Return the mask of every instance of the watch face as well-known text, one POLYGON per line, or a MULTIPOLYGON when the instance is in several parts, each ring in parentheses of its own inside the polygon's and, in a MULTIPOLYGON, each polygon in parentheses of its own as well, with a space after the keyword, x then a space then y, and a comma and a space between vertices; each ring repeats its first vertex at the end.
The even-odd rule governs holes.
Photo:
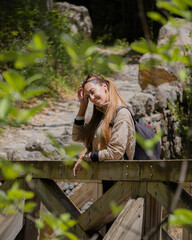
POLYGON ((88 161, 89 159, 89 154, 87 153, 85 153, 85 160, 88 161))

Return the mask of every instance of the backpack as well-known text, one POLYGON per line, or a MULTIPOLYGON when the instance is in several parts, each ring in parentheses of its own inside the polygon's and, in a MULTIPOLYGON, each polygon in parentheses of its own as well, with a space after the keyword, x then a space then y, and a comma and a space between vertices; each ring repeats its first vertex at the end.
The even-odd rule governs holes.
MULTIPOLYGON (((150 139, 154 137, 155 133, 150 125, 146 124, 143 120, 144 119, 140 118, 136 120, 135 119, 132 113, 127 106, 121 106, 116 109, 116 117, 118 113, 122 108, 126 108, 131 114, 132 118, 134 122, 135 127, 135 131, 146 139, 150 139)), ((150 160, 150 158, 145 152, 141 146, 136 141, 135 152, 134 156, 134 160, 150 160)), ((158 142, 153 150, 153 158, 157 160, 160 159, 161 151, 160 142, 158 142)), ((114 123, 114 117, 111 122, 108 124, 112 127, 114 123)), ((125 158, 123 159, 128 160, 127 154, 125 152, 124 157, 125 158)))

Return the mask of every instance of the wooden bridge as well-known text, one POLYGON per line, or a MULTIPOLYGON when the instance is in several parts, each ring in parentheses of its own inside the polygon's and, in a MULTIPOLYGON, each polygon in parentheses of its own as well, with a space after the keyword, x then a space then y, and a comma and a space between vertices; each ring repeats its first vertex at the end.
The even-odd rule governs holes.
MULTIPOLYGON (((41 174, 34 176, 31 187, 36 194, 35 201, 38 203, 35 211, 31 213, 34 217, 40 207, 40 201, 53 214, 58 215, 62 213, 69 212, 73 219, 77 219, 78 223, 70 231, 74 233, 81 239, 86 240, 90 239, 95 240, 139 240, 144 239, 160 240, 173 239, 167 232, 165 227, 160 228, 162 221, 166 222, 166 217, 172 209, 174 200, 176 208, 183 208, 192 209, 192 197, 190 194, 190 184, 192 181, 192 160, 166 160, 154 161, 107 161, 96 163, 90 163, 91 171, 84 170, 78 172, 77 179, 74 179, 72 171, 73 166, 63 165, 61 161, 16 161, 24 166, 32 166, 41 171, 41 174), (59 187, 56 182, 72 182, 74 181, 86 183, 80 188, 69 198, 64 193, 59 187), (110 206, 110 201, 115 201, 117 205, 124 204, 124 208, 116 218, 112 213, 110 206), (115 181, 115 184, 106 192, 102 195, 102 181, 115 181), (93 203, 85 212, 81 213, 79 209, 91 199, 95 199, 93 203), (113 221, 113 223, 108 232, 105 234, 104 226, 113 221), (181 190, 178 198, 175 198, 175 191, 181 190), (187 188, 183 188, 182 181, 187 188)), ((39 233, 32 222, 24 217, 25 215, 16 215, 6 219, 0 227, 0 240, 35 240, 39 239, 39 233)), ((183 232, 183 240, 192 240, 192 228, 188 227, 183 232)), ((13 182, 6 180, 1 187, 2 190, 7 191, 13 182)), ((0 172, 0 180, 5 180, 3 176, 0 172)), ((23 182, 22 178, 17 181, 23 182)))

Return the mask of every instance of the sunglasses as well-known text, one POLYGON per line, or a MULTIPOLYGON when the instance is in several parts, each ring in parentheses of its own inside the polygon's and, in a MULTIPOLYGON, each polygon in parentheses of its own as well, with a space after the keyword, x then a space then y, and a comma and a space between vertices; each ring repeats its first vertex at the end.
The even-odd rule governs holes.
POLYGON ((84 89, 85 84, 88 82, 89 78, 94 77, 107 85, 107 86, 109 90, 109 83, 106 79, 102 78, 99 76, 93 73, 90 73, 86 78, 84 81, 82 86, 83 86, 84 89))

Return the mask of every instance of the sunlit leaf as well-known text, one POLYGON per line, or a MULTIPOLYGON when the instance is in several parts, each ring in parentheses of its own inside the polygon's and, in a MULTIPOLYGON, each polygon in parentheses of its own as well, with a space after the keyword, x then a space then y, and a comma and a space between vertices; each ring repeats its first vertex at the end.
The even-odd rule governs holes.
POLYGON ((32 76, 27 79, 26 78, 25 85, 27 86, 31 84, 33 82, 42 78, 43 75, 41 74, 36 74, 32 76))
POLYGON ((184 82, 186 81, 187 77, 187 75, 186 70, 183 69, 179 69, 178 73, 179 77, 180 80, 184 82))
POLYGON ((115 216, 119 215, 119 213, 123 210, 124 206, 125 205, 117 205, 115 201, 111 201, 110 203, 110 207, 113 214, 115 216))
POLYGON ((82 145, 70 145, 66 147, 65 146, 65 150, 66 154, 71 156, 72 157, 73 157, 79 154, 83 149, 82 145))
POLYGON ((11 90, 9 86, 6 82, 2 82, 0 79, 0 89, 2 89, 5 93, 9 94, 7 93, 11 93, 11 90))
POLYGON ((5 71, 3 74, 4 78, 6 81, 14 90, 21 91, 24 89, 25 85, 25 81, 22 75, 21 75, 17 72, 13 70, 8 70, 10 71, 5 71))
POLYGON ((149 52, 154 53, 156 53, 157 50, 155 49, 157 49, 155 43, 151 42, 152 41, 147 41, 143 39, 142 40, 135 42, 131 44, 131 47, 134 51, 139 52, 144 54, 149 52))
POLYGON ((37 219, 36 218, 35 223, 38 229, 43 229, 44 228, 44 224, 43 221, 39 220, 41 219, 37 219))
POLYGON ((136 134, 136 140, 141 147, 145 150, 152 150, 158 142, 161 137, 162 137, 163 133, 161 130, 160 132, 156 133, 152 139, 144 139, 144 137, 137 133, 136 134))
POLYGON ((21 111, 17 119, 16 119, 18 123, 21 123, 26 121, 30 119, 30 117, 34 116, 37 113, 44 107, 48 104, 47 103, 46 101, 42 103, 37 105, 36 106, 31 108, 31 109, 21 111))
POLYGON ((36 32, 33 36, 31 43, 28 46, 28 48, 32 51, 44 51, 46 47, 46 38, 45 34, 41 31, 37 31, 39 32, 36 32))
POLYGON ((18 207, 26 212, 30 212, 29 213, 33 211, 37 205, 35 202, 27 202, 26 204, 22 205, 21 205, 18 207))
POLYGON ((109 61, 108 64, 109 68, 110 68, 114 71, 118 71, 122 70, 125 65, 125 63, 122 58, 121 56, 113 54, 112 53, 109 57, 109 61))
POLYGON ((179 8, 172 4, 174 3, 167 1, 158 1, 157 4, 158 7, 161 8, 165 9, 170 12, 177 15, 181 16, 181 12, 179 8))
POLYGON ((1 101, 0 99, 0 119, 3 120, 4 120, 7 115, 8 114, 11 107, 11 103, 10 98, 6 97, 7 98, 3 98, 1 101))
POLYGON ((29 52, 31 53, 25 52, 21 52, 18 56, 15 62, 14 67, 18 69, 20 69, 31 65, 35 63, 40 63, 43 57, 44 57, 44 53, 42 52, 29 52))
POLYGON ((148 11, 147 16, 156 21, 162 24, 163 25, 167 23, 167 20, 160 14, 156 12, 149 12, 148 11))
POLYGON ((182 225, 192 225, 192 211, 187 209, 176 209, 173 214, 169 216, 169 223, 173 224, 182 225))
POLYGON ((66 236, 71 240, 78 240, 79 238, 72 233, 68 232, 65 232, 64 235, 66 236))
POLYGON ((9 197, 16 200, 16 199, 19 200, 26 199, 30 199, 34 197, 34 193, 30 191, 26 191, 22 189, 16 189, 12 190, 13 189, 7 191, 8 198, 9 197))
POLYGON ((23 93, 22 95, 24 99, 29 99, 33 97, 38 96, 42 94, 46 91, 46 88, 44 87, 31 87, 27 89, 23 92, 23 93))

